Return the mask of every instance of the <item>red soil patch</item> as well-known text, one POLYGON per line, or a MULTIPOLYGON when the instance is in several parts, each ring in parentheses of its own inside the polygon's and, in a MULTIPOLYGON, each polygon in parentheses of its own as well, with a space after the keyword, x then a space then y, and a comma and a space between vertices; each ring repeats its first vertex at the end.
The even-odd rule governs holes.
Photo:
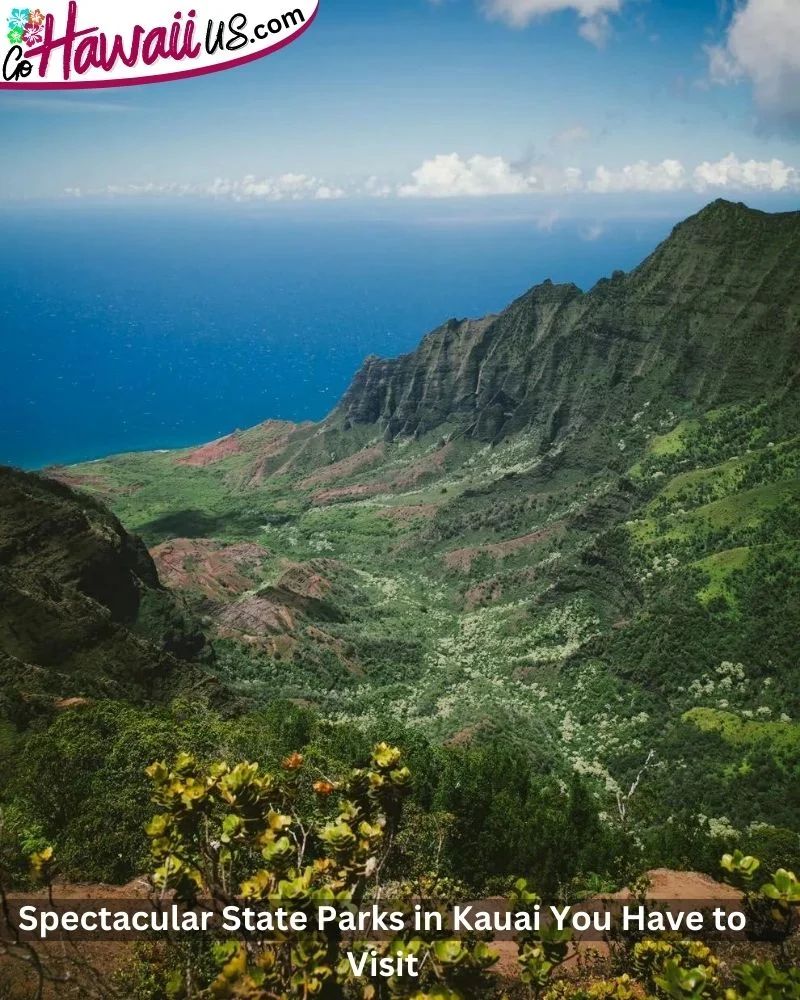
POLYGON ((382 458, 385 452, 385 445, 381 443, 368 448, 319 470, 298 483, 297 487, 301 489, 311 489, 345 478, 366 467, 374 464, 382 458))
MULTIPOLYGON (((120 967, 132 952, 131 944, 114 942, 80 943, 80 959, 61 943, 37 944, 37 950, 47 964, 63 974, 69 972, 69 982, 48 984, 43 995, 44 1000, 86 1000, 104 995, 96 991, 98 984, 98 974, 104 979, 120 967)), ((720 883, 701 873, 656 869, 647 873, 651 883, 646 898, 657 902, 680 901, 693 904, 717 902, 723 906, 727 903, 738 906, 742 895, 731 887, 720 883)), ((61 884, 54 886, 53 896, 56 901, 75 899, 120 900, 147 899, 150 895, 149 883, 144 879, 137 879, 123 887, 98 884, 61 884)), ((11 1000, 22 1000, 34 995, 30 985, 33 981, 30 971, 4 955, 0 960, 0 968, 14 984, 15 990, 10 994, 11 1000)), ((517 945, 512 940, 492 941, 492 948, 500 954, 500 961, 491 969, 494 974, 518 980, 517 945)), ((594 951, 601 957, 608 956, 608 947, 603 941, 579 940, 570 948, 571 955, 561 968, 565 973, 575 969, 578 956, 588 957, 594 951)), ((476 910, 505 909, 504 901, 498 897, 475 900, 476 910)), ((602 898, 585 900, 582 908, 591 909, 603 906, 602 898)), ((627 889, 610 897, 615 900, 628 900, 631 895, 627 889)), ((46 898, 46 891, 25 893, 25 898, 46 898)), ((463 730, 459 736, 462 742, 470 738, 470 730, 463 730)), ((11 893, 8 899, 21 898, 11 893)), ((297 704, 309 704, 298 699, 297 704)))
POLYGON ((477 607, 483 607, 500 599, 503 592, 502 584, 496 579, 484 581, 473 587, 467 592, 465 606, 466 610, 472 610, 477 607))
POLYGON ((306 429, 310 425, 306 423, 298 425, 287 421, 267 421, 256 429, 257 433, 266 435, 265 440, 260 445, 256 453, 253 464, 253 470, 248 485, 252 487, 260 484, 267 478, 269 461, 280 456, 298 432, 306 429))
POLYGON ((347 655, 344 641, 333 636, 315 626, 309 626, 305 631, 306 636, 318 645, 331 651, 348 671, 355 676, 363 676, 364 672, 359 663, 347 655))
POLYGON ((388 507, 378 512, 379 516, 395 521, 403 523, 420 519, 426 519, 434 517, 439 508, 437 504, 420 504, 418 505, 388 507))
POLYGON ((261 592, 231 604, 220 605, 215 610, 220 635, 273 650, 278 648, 272 637, 296 631, 298 616, 313 610, 314 602, 322 599, 332 589, 332 582, 320 571, 338 566, 334 560, 320 560, 313 563, 286 563, 284 571, 276 583, 261 592))
POLYGON ((470 745, 475 737, 480 732, 482 728, 480 724, 473 724, 460 730, 448 739, 444 741, 444 746, 461 747, 470 745))
POLYGON ((183 457, 176 459, 175 464, 179 466, 203 467, 213 464, 233 455, 241 454, 243 450, 241 445, 239 431, 235 433, 205 444, 183 457))
POLYGON ((263 635, 252 635, 242 633, 232 628, 221 627, 217 630, 219 637, 232 640, 252 649, 265 654, 277 660, 290 661, 294 658, 294 652, 298 645, 298 641, 294 636, 287 634, 263 635))
MULTIPOLYGON (((34 949, 46 973, 41 995, 42 1000, 98 1000, 109 995, 107 987, 114 973, 126 964, 133 956, 133 943, 117 941, 75 941, 35 941, 34 949)), ((54 884, 53 897, 56 904, 70 900, 94 900, 111 903, 118 900, 121 908, 126 901, 148 899, 151 890, 145 879, 138 879, 125 886, 115 886, 100 884, 54 884)), ((39 982, 31 961, 22 957, 26 954, 23 949, 11 945, 0 957, 0 973, 4 990, 1 995, 11 1000, 27 1000, 38 995, 39 982)), ((22 894, 8 893, 8 901, 38 899, 47 906, 47 890, 36 890, 22 894)), ((9 940, 9 932, 0 917, 0 937, 9 940)))
POLYGON ((304 597, 322 599, 331 589, 332 585, 330 581, 315 569, 314 565, 302 563, 290 563, 278 582, 278 586, 287 589, 304 597))
POLYGON ((442 471, 446 460, 453 450, 453 445, 449 443, 443 447, 411 464, 396 475, 393 480, 393 484, 398 487, 404 488, 417 485, 424 478, 435 475, 442 471))
POLYGON ((106 487, 104 480, 99 476, 95 474, 81 473, 74 473, 63 467, 54 466, 44 469, 45 473, 48 477, 71 487, 89 487, 101 489, 106 487))
POLYGON ((64 698, 56 700, 53 704, 54 708, 58 711, 67 711, 76 708, 88 706, 92 703, 89 699, 82 697, 73 697, 69 698, 64 698))
MULTIPOLYGON (((731 886, 718 882, 706 874, 695 872, 686 872, 667 869, 654 869, 646 873, 651 882, 646 894, 647 898, 658 901, 677 900, 702 901, 714 901, 739 900, 742 894, 731 886)), ((627 888, 613 895, 615 899, 626 900, 631 898, 632 894, 627 888)))
MULTIPOLYGON (((403 469, 393 474, 388 481, 355 484, 316 490, 311 497, 315 503, 322 504, 352 500, 416 486, 422 480, 441 473, 446 459, 452 450, 452 445, 448 444, 434 453, 427 455, 403 469)), ((383 458, 386 450, 385 445, 381 443, 370 447, 347 458, 317 471, 299 482, 296 488, 310 490, 350 477, 361 470, 373 466, 383 458)), ((436 505, 419 505, 418 507, 394 508, 398 513, 387 512, 382 516, 393 517, 402 520, 412 516, 431 516, 436 510, 436 505)))
MULTIPOLYGON (((496 577, 492 577, 473 586, 466 594, 465 609, 469 610, 492 603, 500 599, 503 595, 505 588, 503 581, 496 577)), ((535 568, 529 567, 514 572, 512 576, 506 579, 506 583, 513 588, 534 580, 538 577, 535 568)))
MULTIPOLYGON (((705 908, 714 903, 727 908, 725 904, 740 905, 741 893, 730 886, 718 882, 703 873, 656 869, 646 873, 651 882, 645 898, 656 903, 667 903, 676 902, 690 904, 692 909, 705 908)), ((517 946, 513 941, 501 940, 492 943, 492 947, 500 954, 500 960, 492 969, 498 973, 511 978, 518 978, 517 946)), ((575 968, 578 957, 595 952, 601 957, 607 957, 610 951, 606 942, 581 938, 576 934, 576 940, 570 947, 570 956, 561 968, 565 971, 575 968)), ((592 910, 605 908, 603 898, 594 897, 582 903, 582 908, 592 910)), ((611 896, 609 900, 626 901, 632 898, 630 891, 626 889, 611 896)), ((492 908, 492 903, 503 907, 503 901, 499 899, 486 899, 478 904, 479 908, 492 908)), ((669 906, 670 910, 679 909, 669 906)))
POLYGON ((208 539, 172 539, 152 549, 150 553, 156 565, 161 581, 165 586, 175 589, 199 591, 214 600, 228 600, 253 587, 253 577, 246 571, 256 571, 270 554, 269 550, 257 544, 243 543, 227 546, 208 539))
POLYGON ((298 644, 294 637, 287 635, 278 635, 267 640, 265 647, 267 653, 277 659, 291 659, 298 644))
POLYGON ((103 498, 110 498, 120 496, 133 495, 142 489, 142 484, 135 483, 126 486, 109 484, 101 475, 89 473, 74 473, 63 467, 50 467, 44 470, 48 477, 72 488, 85 488, 97 491, 103 498))
POLYGON ((253 641, 270 633, 282 633, 294 631, 295 619, 290 609, 284 604, 265 596, 253 596, 225 606, 218 611, 219 634, 225 637, 241 639, 245 641, 253 641))
POLYGON ((311 495, 311 499, 318 504, 334 503, 371 496, 386 492, 390 488, 384 483, 374 483, 318 490, 311 495))
POLYGON ((510 555, 535 545, 558 533, 561 529, 562 524, 554 524, 538 531, 501 542, 453 550, 445 554, 443 558, 445 565, 448 569, 455 569, 466 573, 470 571, 473 561, 481 555, 488 555, 495 559, 510 555))

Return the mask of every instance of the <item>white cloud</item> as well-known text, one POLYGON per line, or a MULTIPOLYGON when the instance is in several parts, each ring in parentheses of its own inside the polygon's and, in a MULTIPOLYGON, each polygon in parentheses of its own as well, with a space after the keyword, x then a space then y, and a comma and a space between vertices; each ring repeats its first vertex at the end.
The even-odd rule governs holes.
POLYGON ((219 177, 208 183, 199 185, 149 182, 143 184, 109 185, 101 189, 85 190, 78 188, 67 188, 64 193, 72 196, 143 197, 208 197, 219 200, 230 200, 236 202, 302 200, 335 200, 346 196, 345 190, 309 175, 297 173, 286 173, 276 177, 259 179, 253 174, 234 180, 219 177))
POLYGON ((596 169, 594 177, 588 182, 587 189, 592 192, 607 193, 628 192, 632 191, 663 192, 678 191, 686 185, 686 170, 680 161, 667 159, 657 164, 651 164, 646 161, 640 161, 616 171, 607 170, 603 165, 596 169))
MULTIPOLYGON (((709 75, 712 83, 724 85, 737 81, 741 76, 741 70, 724 46, 705 46, 709 62, 709 75)), ((706 81, 698 81, 702 86, 707 87, 706 81)))
POLYGON ((732 153, 716 163, 703 162, 696 167, 693 176, 695 188, 701 191, 711 188, 757 189, 777 192, 800 187, 800 173, 777 159, 766 162, 752 160, 740 161, 732 153))
POLYGON ((570 10, 576 12, 580 19, 579 32, 583 38, 600 47, 608 40, 611 28, 609 15, 619 13, 625 0, 484 0, 484 9, 489 17, 502 20, 514 27, 521 28, 525 27, 535 19, 562 11, 570 10))
POLYGON ((582 171, 575 167, 561 168, 546 164, 513 164, 499 156, 476 155, 466 159, 454 153, 439 155, 424 162, 412 175, 412 183, 401 185, 396 192, 401 197, 439 198, 502 195, 518 195, 536 193, 567 193, 580 190, 582 185, 582 171))
MULTIPOLYGON (((741 160, 732 153, 715 162, 703 161, 690 170, 676 158, 653 163, 644 160, 612 170, 601 164, 593 171, 544 163, 513 163, 499 156, 476 155, 466 158, 455 153, 441 154, 423 162, 406 184, 392 184, 376 175, 341 187, 308 174, 291 172, 261 179, 252 174, 237 180, 218 178, 204 184, 157 183, 110 185, 97 190, 73 186, 64 189, 63 195, 74 198, 97 197, 131 198, 142 197, 203 198, 240 203, 293 201, 327 201, 348 198, 416 198, 433 199, 531 195, 551 196, 573 194, 666 193, 683 191, 706 192, 712 190, 777 192, 800 191, 800 171, 776 158, 769 161, 741 160)), ((540 229, 550 231, 559 219, 558 211, 548 210, 535 218, 540 229)))
POLYGON ((524 194, 530 190, 529 179, 515 169, 505 160, 499 156, 491 157, 476 155, 467 160, 462 159, 457 153, 439 155, 423 163, 413 174, 413 183, 401 186, 397 193, 402 197, 429 197, 433 198, 467 196, 524 194))
POLYGON ((336 200, 345 197, 345 192, 339 188, 333 188, 323 184, 319 187, 317 189, 314 195, 315 200, 336 200))
POLYGON ((99 190, 87 190, 82 193, 89 196, 100 195, 106 195, 112 197, 169 196, 182 197, 193 192, 192 186, 173 183, 165 184, 161 183, 149 182, 144 184, 111 185, 99 190))
POLYGON ((761 110, 769 117, 800 126, 800 3, 796 0, 744 0, 734 12, 722 44, 708 47, 709 73, 713 82, 725 84, 744 79, 751 81, 756 102, 761 110))
POLYGON ((628 193, 666 193, 684 191, 704 192, 711 189, 773 191, 800 190, 800 172, 777 159, 769 161, 740 161, 733 153, 716 162, 703 162, 690 171, 677 159, 666 159, 657 164, 641 160, 614 170, 600 165, 589 175, 574 167, 561 168, 550 165, 514 165, 500 157, 475 156, 465 159, 456 154, 438 155, 424 162, 413 174, 413 182, 399 187, 396 192, 400 197, 441 198, 500 195, 580 193, 603 194, 628 193))
POLYGON ((608 41, 611 35, 611 23, 607 14, 600 13, 592 17, 582 19, 579 26, 579 32, 580 36, 594 45, 598 48, 603 48, 608 41))
POLYGON ((236 201, 330 200, 343 197, 346 192, 315 177, 300 173, 289 172, 276 177, 259 179, 254 175, 248 175, 240 181, 232 181, 221 179, 215 180, 204 193, 217 197, 228 197, 236 201))

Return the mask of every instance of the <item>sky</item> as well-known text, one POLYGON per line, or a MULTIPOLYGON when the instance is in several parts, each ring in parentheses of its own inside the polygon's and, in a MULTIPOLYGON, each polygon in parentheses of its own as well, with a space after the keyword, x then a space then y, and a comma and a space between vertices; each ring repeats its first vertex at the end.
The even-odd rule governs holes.
POLYGON ((457 199, 508 206, 516 197, 536 200, 544 222, 581 201, 650 208, 677 195, 704 201, 721 195, 795 208, 800 186, 800 2, 795 0, 374 0, 321 0, 317 22, 295 42, 262 60, 204 77, 146 86, 82 92, 0 92, 0 199, 63 199, 199 198, 227 204, 311 201, 371 201, 397 205, 457 199))

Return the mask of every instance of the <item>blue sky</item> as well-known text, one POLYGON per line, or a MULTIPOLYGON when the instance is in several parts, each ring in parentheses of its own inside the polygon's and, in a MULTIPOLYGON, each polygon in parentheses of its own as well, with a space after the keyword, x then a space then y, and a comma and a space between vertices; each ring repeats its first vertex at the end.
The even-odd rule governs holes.
POLYGON ((90 92, 0 93, 0 197, 174 197, 179 194, 237 201, 470 198, 528 196, 553 206, 616 195, 642 202, 683 193, 706 200, 721 194, 753 201, 774 196, 792 206, 800 190, 800 2, 786 0, 564 0, 322 0, 316 24, 291 46, 252 64, 205 77, 159 85, 90 92))

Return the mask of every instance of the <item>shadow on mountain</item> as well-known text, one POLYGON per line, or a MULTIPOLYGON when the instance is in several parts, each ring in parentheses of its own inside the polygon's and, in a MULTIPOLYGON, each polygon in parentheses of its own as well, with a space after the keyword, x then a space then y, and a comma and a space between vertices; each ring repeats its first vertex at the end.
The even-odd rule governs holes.
POLYGON ((241 511, 233 510, 223 514, 209 513, 201 510, 189 509, 170 513, 145 523, 139 528, 139 532, 149 546, 174 538, 211 538, 233 532, 253 533, 266 519, 261 511, 241 511))

